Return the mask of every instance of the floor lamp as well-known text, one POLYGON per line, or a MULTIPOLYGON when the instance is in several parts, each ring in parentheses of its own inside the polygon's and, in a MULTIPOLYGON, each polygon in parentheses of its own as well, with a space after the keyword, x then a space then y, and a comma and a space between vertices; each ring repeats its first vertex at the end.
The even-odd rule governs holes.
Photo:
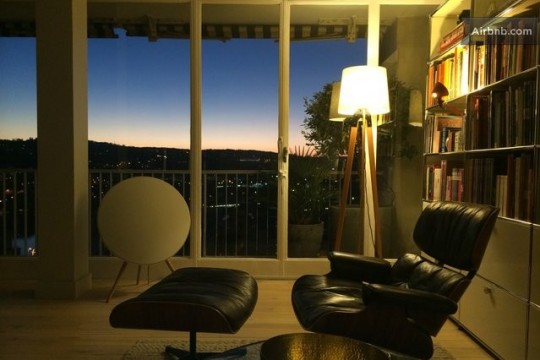
POLYGON ((389 113, 389 101, 387 75, 385 67, 375 66, 354 66, 343 69, 340 86, 338 106, 338 114, 351 116, 356 115, 361 115, 356 127, 351 127, 345 172, 339 211, 335 244, 335 249, 340 250, 343 231, 346 201, 350 186, 350 180, 352 172, 352 163, 354 156, 354 151, 360 120, 362 123, 362 138, 365 143, 366 154, 369 165, 369 181, 372 190, 370 198, 373 206, 374 244, 376 256, 382 257, 382 242, 378 209, 378 197, 373 136, 371 117, 377 115, 389 113))
MULTIPOLYGON (((354 155, 358 139, 358 131, 360 122, 356 120, 356 124, 352 125, 349 130, 349 142, 347 148, 347 156, 343 168, 344 175, 343 180, 342 189, 339 202, 339 210, 336 223, 334 249, 336 251, 342 251, 342 242, 344 231, 346 214, 345 209, 347 206, 351 184, 351 176, 352 172, 354 155)), ((327 118, 331 121, 341 122, 342 128, 347 117, 338 113, 339 99, 339 94, 341 90, 341 81, 332 82, 332 92, 330 100, 330 110, 327 118)), ((363 195, 359 200, 360 204, 359 221, 363 221, 364 217, 363 206, 363 195)), ((358 169, 364 169, 364 156, 358 156, 358 169)), ((358 245, 363 237, 363 226, 360 226, 360 230, 357 235, 358 245)), ((364 189, 363 185, 362 176, 360 176, 358 185, 360 190, 361 195, 364 189)), ((359 148, 363 150, 366 145, 362 143, 359 148)), ((363 140, 365 137, 359 137, 363 140)), ((356 250, 360 250, 359 246, 356 250)))

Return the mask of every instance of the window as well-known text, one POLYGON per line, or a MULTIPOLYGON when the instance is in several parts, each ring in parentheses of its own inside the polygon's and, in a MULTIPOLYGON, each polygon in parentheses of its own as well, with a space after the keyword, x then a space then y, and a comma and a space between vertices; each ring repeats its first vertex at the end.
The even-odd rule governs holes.
POLYGON ((354 65, 362 65, 366 63, 365 27, 356 25, 355 18, 366 16, 367 8, 363 6, 293 6, 291 9, 290 90, 289 137, 290 150, 289 189, 289 257, 311 257, 326 256, 328 250, 333 249, 333 240, 340 185, 340 162, 337 153, 328 149, 326 145, 332 137, 337 144, 345 140, 346 132, 342 132, 343 123, 328 121, 328 114, 332 83, 340 80, 343 68, 354 65))
POLYGON ((15 256, 32 256, 37 253, 35 211, 35 169, 37 158, 35 139, 37 135, 36 94, 36 43, 34 37, 0 37, 0 95, 0 145, 5 156, 0 156, 0 255, 15 256))
MULTIPOLYGON (((153 23, 143 14, 123 20, 121 11, 116 22, 104 23, 94 18, 97 9, 89 7, 88 74, 88 93, 89 153, 91 212, 90 220, 91 232, 91 254, 97 256, 110 254, 100 239, 96 221, 100 201, 108 189, 123 179, 140 175, 158 177, 173 185, 189 203, 190 193, 189 159, 190 153, 190 40, 184 22, 189 16, 189 4, 163 4, 153 6, 152 14, 161 14, 153 23)), ((181 250, 179 255, 189 254, 189 241, 181 250)))
POLYGON ((275 258, 277 242, 277 207, 277 170, 276 154, 278 131, 278 63, 279 7, 274 5, 203 5, 202 77, 202 137, 204 189, 202 256, 265 257, 275 258))

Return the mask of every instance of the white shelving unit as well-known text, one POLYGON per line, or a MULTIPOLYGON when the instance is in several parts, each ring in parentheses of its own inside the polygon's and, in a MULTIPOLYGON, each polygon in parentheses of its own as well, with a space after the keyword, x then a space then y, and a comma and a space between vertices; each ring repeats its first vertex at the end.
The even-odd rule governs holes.
POLYGON ((431 15, 431 58, 427 71, 427 119, 433 124, 425 127, 424 166, 424 201, 446 200, 487 203, 501 207, 501 215, 498 219, 481 267, 471 285, 462 298, 455 320, 495 355, 505 359, 535 359, 540 353, 540 185, 540 136, 539 101, 538 18, 540 14, 540 1, 449 0, 431 15), (467 36, 478 23, 486 27, 503 26, 508 29, 535 25, 532 38, 482 36, 467 36), (443 106, 438 106, 428 97, 437 81, 449 87, 443 106), (433 125, 446 115, 463 119, 461 127, 444 129, 433 125), (463 146, 446 148, 433 144, 433 138, 438 136, 436 144, 449 144, 457 132, 463 146), (452 43, 451 34, 459 34, 458 26, 465 26, 464 36, 456 35, 457 40, 452 43), (461 25, 457 24, 460 13, 471 17, 461 25))

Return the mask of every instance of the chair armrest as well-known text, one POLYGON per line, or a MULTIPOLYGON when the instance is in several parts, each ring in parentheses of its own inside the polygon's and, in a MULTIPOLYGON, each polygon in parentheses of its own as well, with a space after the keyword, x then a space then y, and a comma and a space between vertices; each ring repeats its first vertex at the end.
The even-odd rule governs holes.
POLYGON ((376 303, 374 302, 405 307, 410 310, 426 310, 450 315, 456 312, 458 307, 456 302, 442 295, 422 290, 401 288, 389 285, 371 284, 363 282, 362 287, 362 295, 365 304, 376 303))
POLYGON ((328 257, 331 267, 330 275, 351 280, 378 283, 387 283, 391 273, 391 263, 381 258, 370 257, 362 255, 334 251, 329 253, 328 257))

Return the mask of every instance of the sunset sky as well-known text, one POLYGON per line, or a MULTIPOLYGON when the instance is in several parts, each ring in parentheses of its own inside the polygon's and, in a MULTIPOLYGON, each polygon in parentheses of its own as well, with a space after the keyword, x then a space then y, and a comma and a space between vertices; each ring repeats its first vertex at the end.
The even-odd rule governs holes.
MULTIPOLYGON (((89 62, 89 139, 127 145, 189 148, 189 40, 159 40, 151 43, 145 38, 127 38, 121 35, 120 39, 90 39, 88 44, 89 62)), ((275 151, 277 146, 278 77, 278 43, 271 40, 234 40, 225 42, 215 41, 203 41, 203 82, 202 86, 203 116, 203 148, 226 148, 268 150, 275 151)), ((344 40, 297 42, 291 44, 290 146, 304 145, 300 124, 304 118, 304 98, 309 98, 326 84, 340 79, 342 69, 347 66, 366 64, 365 40, 361 39, 352 45, 344 40)), ((0 139, 37 137, 35 66, 35 39, 21 38, 0 38, 0 139)))

